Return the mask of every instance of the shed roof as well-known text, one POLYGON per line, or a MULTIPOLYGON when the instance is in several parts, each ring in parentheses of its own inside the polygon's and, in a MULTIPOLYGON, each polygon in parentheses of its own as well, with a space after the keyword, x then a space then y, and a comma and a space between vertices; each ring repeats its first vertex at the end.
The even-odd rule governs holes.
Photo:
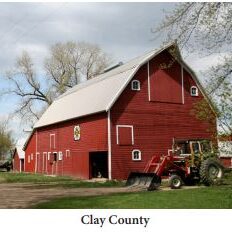
MULTIPOLYGON (((41 127, 72 119, 96 113, 103 112, 107 112, 112 106, 121 94, 135 74, 140 67, 158 54, 172 46, 176 45, 175 43, 171 43, 159 49, 153 50, 126 63, 108 72, 101 74, 94 78, 83 83, 77 85, 67 91, 55 100, 42 116, 37 122, 34 126, 35 129, 41 127)), ((197 83, 205 96, 204 91, 198 80, 194 74, 197 83)))
POLYGON ((17 151, 19 158, 20 159, 24 159, 25 157, 25 152, 23 150, 23 146, 16 146, 14 154, 15 156, 16 152, 17 151))

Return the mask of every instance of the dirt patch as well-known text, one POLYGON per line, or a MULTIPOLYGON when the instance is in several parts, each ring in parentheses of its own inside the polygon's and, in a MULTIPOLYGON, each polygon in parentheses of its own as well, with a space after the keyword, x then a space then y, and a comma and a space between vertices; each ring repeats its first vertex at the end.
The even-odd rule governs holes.
MULTIPOLYGON (((115 187, 105 188, 107 187, 101 188, 66 188, 42 185, 27 183, 0 183, 0 197, 1 195, 0 207, 1 209, 6 208, 10 209, 13 208, 27 208, 32 205, 52 199, 60 197, 79 196, 91 196, 104 195, 116 193, 124 193, 129 192, 144 191, 144 189, 132 188, 121 187, 113 188, 115 187)), ((195 186, 191 187, 184 187, 184 189, 189 188, 199 188, 199 186, 195 186)), ((160 191, 164 190, 167 191, 171 188, 161 188, 160 191)))
POLYGON ((126 188, 73 188, 51 187, 44 188, 44 186, 40 186, 43 188, 38 188, 38 185, 23 183, 0 183, 0 193, 1 199, 0 204, 0 208, 27 208, 34 204, 51 199, 59 197, 78 196, 89 196, 102 195, 116 193, 127 192, 131 191, 126 188))

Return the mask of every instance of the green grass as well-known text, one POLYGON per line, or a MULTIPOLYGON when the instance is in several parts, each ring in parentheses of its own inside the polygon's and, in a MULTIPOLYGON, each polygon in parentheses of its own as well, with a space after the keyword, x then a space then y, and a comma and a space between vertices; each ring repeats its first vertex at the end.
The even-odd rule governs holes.
POLYGON ((55 177, 51 176, 47 176, 36 174, 19 173, 1 172, 0 173, 0 184, 1 182, 10 183, 43 183, 58 182, 69 181, 73 180, 69 177, 59 177, 61 176, 55 177))
POLYGON ((75 197, 69 197, 54 199, 50 201, 41 203, 32 207, 46 209, 50 208, 55 209, 74 209, 72 208, 84 209, 88 208, 95 209, 227 209, 232 209, 232 174, 227 174, 226 178, 223 185, 219 186, 209 187, 205 187, 193 189, 185 189, 166 191, 143 192, 114 194, 101 196, 75 197))
POLYGON ((190 189, 183 190, 163 191, 145 192, 133 193, 117 194, 105 196, 85 197, 69 197, 51 200, 51 201, 38 204, 33 208, 48 209, 74 209, 72 208, 84 209, 88 208, 95 209, 117 209, 121 208, 123 209, 127 208, 132 209, 168 209, 172 208, 177 209, 181 208, 188 209, 202 208, 207 209, 218 208, 216 209, 225 208, 232 208, 232 189, 227 187, 206 187, 208 188, 190 189))
POLYGON ((0 172, 0 183, 28 183, 35 184, 34 188, 39 187, 37 188, 58 187, 76 188, 81 187, 87 188, 96 187, 119 187, 125 185, 121 182, 116 181, 96 182, 91 182, 83 181, 71 178, 72 177, 62 176, 47 176, 38 174, 18 173, 14 173, 0 172))

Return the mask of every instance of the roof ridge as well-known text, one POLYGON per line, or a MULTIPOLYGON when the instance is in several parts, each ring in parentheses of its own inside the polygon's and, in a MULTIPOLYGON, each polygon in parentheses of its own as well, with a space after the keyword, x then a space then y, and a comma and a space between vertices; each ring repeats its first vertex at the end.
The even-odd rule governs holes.
POLYGON ((104 73, 102 73, 92 78, 81 83, 77 84, 55 99, 54 101, 58 100, 81 89, 89 86, 93 84, 95 84, 108 78, 109 76, 112 77, 119 74, 127 71, 133 69, 136 65, 137 64, 132 65, 132 66, 122 70, 122 71, 114 73, 118 68, 119 69, 121 69, 130 63, 133 63, 136 59, 147 56, 150 53, 156 52, 157 50, 156 48, 145 53, 130 60, 116 68, 104 73), (115 74, 111 75, 109 74, 113 73, 115 74))

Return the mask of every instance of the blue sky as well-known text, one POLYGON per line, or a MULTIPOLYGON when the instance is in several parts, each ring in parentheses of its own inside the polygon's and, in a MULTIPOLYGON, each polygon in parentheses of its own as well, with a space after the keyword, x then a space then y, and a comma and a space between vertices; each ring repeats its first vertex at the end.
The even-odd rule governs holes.
MULTIPOLYGON (((44 75, 43 70, 43 60, 47 56, 50 46, 58 42, 75 41, 84 41, 97 44, 106 52, 111 55, 115 63, 122 61, 124 62, 149 50, 159 47, 164 38, 155 39, 150 30, 160 23, 164 15, 163 10, 173 10, 175 3, 155 3, 48 3, 0 3, 0 41, 1 45, 0 60, 0 90, 6 89, 8 86, 3 80, 6 71, 11 69, 15 62, 16 57, 20 55, 24 49, 28 51, 32 56, 36 69, 40 76, 44 75)), ((185 58, 187 62, 197 73, 205 68, 211 63, 217 60, 217 57, 199 58, 193 54, 185 58)), ((14 110, 17 105, 17 99, 8 96, 0 99, 0 119, 8 117, 14 110)), ((28 129, 26 124, 19 126, 19 119, 16 118, 10 122, 11 129, 15 132, 16 139, 24 140, 27 135, 22 133, 22 129, 28 129)))

